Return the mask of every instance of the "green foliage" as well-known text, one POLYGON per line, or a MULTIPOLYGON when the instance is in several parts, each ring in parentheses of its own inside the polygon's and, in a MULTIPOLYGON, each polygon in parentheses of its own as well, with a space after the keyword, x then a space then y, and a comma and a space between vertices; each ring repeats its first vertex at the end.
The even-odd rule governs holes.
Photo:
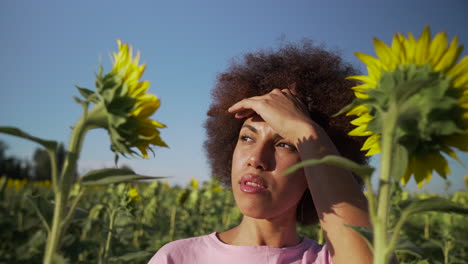
POLYGON ((400 231, 400 235, 406 242, 410 241, 413 245, 402 251, 397 251, 398 260, 400 264, 413 263, 423 264, 430 263, 465 263, 468 258, 468 244, 465 239, 468 235, 466 209, 468 205, 468 192, 464 191, 460 191, 445 197, 433 194, 422 193, 417 195, 411 195, 409 192, 402 190, 400 186, 394 184, 393 189, 393 208, 390 219, 393 226, 406 215, 411 214, 400 231), (456 212, 457 214, 449 213, 456 212))
POLYGON ((86 185, 103 185, 140 180, 145 180, 166 178, 167 177, 149 176, 136 175, 134 171, 128 168, 106 168, 104 169, 100 169, 91 171, 86 174, 82 177, 80 179, 81 184, 86 185))
MULTIPOLYGON (((170 186, 165 182, 154 181, 143 183, 123 183, 107 185, 89 185, 85 194, 62 242, 62 255, 55 257, 65 263, 146 263, 159 248, 172 240, 224 231, 237 225, 241 219, 241 215, 235 204, 231 191, 222 189, 217 181, 212 181, 201 184, 191 183, 184 187, 170 186), (136 201, 131 199, 128 194, 130 188, 136 188, 142 200, 136 201)), ((0 263, 41 263, 47 234, 47 228, 36 212, 41 211, 46 223, 50 215, 50 202, 54 198, 49 186, 32 183, 26 183, 17 188, 11 184, 7 184, 0 201, 0 237, 0 263)), ((468 258, 467 227, 467 217, 448 213, 428 212, 412 215, 400 231, 402 238, 398 243, 396 254, 400 263, 461 263, 468 258)), ((394 185, 394 210, 391 215, 392 226, 396 224, 411 201, 440 200, 440 196, 424 194, 413 195, 394 185)), ((459 205, 468 205, 468 192, 458 192, 446 198, 452 202, 441 202, 443 208, 459 205)), ((320 226, 298 226, 298 231, 301 235, 320 241, 320 226)), ((78 193, 77 185, 72 191, 72 197, 78 193)))
POLYGON ((296 164, 284 171, 284 174, 289 174, 294 172, 299 169, 307 166, 311 166, 323 164, 331 165, 336 166, 342 168, 348 169, 357 175, 364 179, 368 178, 373 174, 374 168, 365 165, 361 165, 341 156, 328 155, 320 159, 316 160, 314 159, 303 161, 296 164))
POLYGON ((53 151, 55 151, 58 145, 59 144, 55 141, 49 140, 45 140, 31 135, 17 128, 13 127, 2 127, 4 126, 0 127, 0 133, 3 133, 22 138, 30 140, 34 142, 38 143, 48 150, 53 151))

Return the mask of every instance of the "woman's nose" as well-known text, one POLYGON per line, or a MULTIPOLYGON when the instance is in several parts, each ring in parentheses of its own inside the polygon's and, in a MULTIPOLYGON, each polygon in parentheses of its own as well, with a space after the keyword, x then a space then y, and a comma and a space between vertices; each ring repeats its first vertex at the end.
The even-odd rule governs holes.
POLYGON ((249 157, 248 162, 248 166, 254 167, 255 169, 264 170, 262 171, 268 170, 270 169, 272 162, 273 157, 271 148, 266 144, 257 144, 252 150, 249 157))

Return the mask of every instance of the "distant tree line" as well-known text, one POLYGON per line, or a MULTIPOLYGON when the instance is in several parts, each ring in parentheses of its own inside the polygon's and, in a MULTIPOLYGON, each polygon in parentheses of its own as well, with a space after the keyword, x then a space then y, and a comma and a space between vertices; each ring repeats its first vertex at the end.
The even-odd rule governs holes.
MULTIPOLYGON (((4 142, 0 140, 0 177, 4 176, 15 179, 27 179, 32 181, 49 180, 51 179, 51 165, 49 156, 46 150, 42 148, 36 148, 31 161, 27 160, 23 160, 13 156, 7 156, 6 153, 8 146, 4 142)), ((63 144, 61 142, 57 148, 56 156, 58 167, 58 171, 60 172, 66 156, 66 152, 63 144)))

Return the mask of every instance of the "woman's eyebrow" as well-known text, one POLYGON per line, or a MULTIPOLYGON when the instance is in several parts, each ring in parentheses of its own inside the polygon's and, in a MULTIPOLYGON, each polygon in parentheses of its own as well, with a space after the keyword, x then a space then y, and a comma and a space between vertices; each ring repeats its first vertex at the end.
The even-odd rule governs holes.
POLYGON ((244 127, 249 129, 250 130, 255 133, 257 133, 257 129, 254 127, 250 125, 246 124, 245 124, 241 127, 244 128, 244 127))
MULTIPOLYGON (((250 125, 246 124, 245 124, 241 127, 244 128, 244 127, 250 130, 255 133, 259 132, 258 131, 256 128, 250 125)), ((273 137, 275 141, 285 139, 282 136, 277 133, 276 132, 273 136, 273 137)))

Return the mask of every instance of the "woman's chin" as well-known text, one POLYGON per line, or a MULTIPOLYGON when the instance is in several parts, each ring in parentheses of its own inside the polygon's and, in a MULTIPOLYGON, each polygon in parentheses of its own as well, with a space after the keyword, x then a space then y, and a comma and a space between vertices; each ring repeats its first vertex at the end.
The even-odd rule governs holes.
POLYGON ((269 218, 274 214, 269 210, 261 206, 254 206, 251 204, 246 206, 238 205, 238 207, 240 211, 243 215, 251 218, 260 219, 265 219, 269 218))
POLYGON ((245 216, 256 219, 265 219, 269 218, 269 215, 264 212, 263 212, 256 210, 248 210, 250 211, 241 210, 241 213, 245 216))

